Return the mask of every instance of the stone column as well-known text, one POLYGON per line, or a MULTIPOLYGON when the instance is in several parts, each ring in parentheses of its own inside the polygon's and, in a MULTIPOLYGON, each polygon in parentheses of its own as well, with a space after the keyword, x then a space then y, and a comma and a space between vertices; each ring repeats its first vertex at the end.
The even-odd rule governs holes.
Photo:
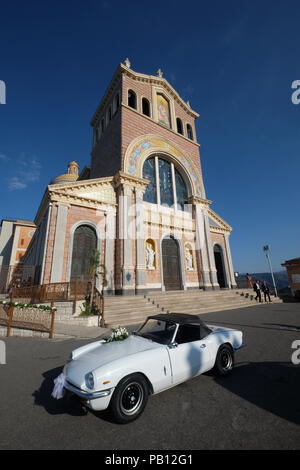
POLYGON ((57 205, 57 212, 55 234, 54 241, 52 262, 50 282, 53 283, 58 282, 62 282, 63 267, 64 259, 65 241, 68 212, 69 206, 59 203, 57 205))
POLYGON ((144 210, 143 199, 144 189, 140 188, 135 189, 136 198, 135 202, 136 204, 135 220, 136 234, 136 293, 141 294, 145 292, 146 288, 146 275, 145 252, 144 225, 144 210))
POLYGON ((205 228, 203 212, 203 207, 199 204, 195 204, 196 228, 196 249, 199 250, 201 259, 202 269, 203 282, 203 286, 205 290, 212 289, 212 286, 210 276, 210 271, 208 261, 206 243, 205 228))
POLYGON ((229 240, 229 234, 225 234, 225 240, 226 252, 228 261, 229 273, 231 285, 232 288, 236 288, 237 286, 234 274, 234 272, 232 260, 230 247, 229 240))
POLYGON ((120 220, 120 233, 123 240, 123 253, 122 276, 122 295, 131 295, 135 294, 135 288, 133 280, 134 276, 133 255, 133 243, 132 236, 133 238, 132 223, 132 186, 123 185, 123 193, 120 197, 120 210, 119 214, 120 220))
POLYGON ((209 219, 206 208, 204 208, 203 211, 204 215, 204 219, 205 231, 207 243, 209 262, 210 276, 211 282, 213 289, 219 289, 220 287, 217 278, 217 270, 216 270, 214 254, 213 249, 211 238, 209 223, 209 219))
POLYGON ((106 219, 105 248, 105 261, 106 275, 107 285, 104 289, 104 293, 107 295, 111 295, 115 293, 115 284, 114 280, 115 272, 114 266, 115 262, 115 251, 116 229, 116 214, 114 211, 110 211, 105 214, 106 219))

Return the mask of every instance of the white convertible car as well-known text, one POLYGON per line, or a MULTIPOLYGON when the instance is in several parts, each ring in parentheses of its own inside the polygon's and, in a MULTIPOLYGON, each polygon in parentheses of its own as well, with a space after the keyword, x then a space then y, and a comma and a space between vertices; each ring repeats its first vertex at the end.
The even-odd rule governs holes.
POLYGON ((213 368, 217 374, 226 375, 232 370, 234 363, 234 352, 244 345, 241 331, 226 328, 207 325, 197 316, 177 313, 151 315, 138 330, 122 341, 106 342, 104 339, 79 348, 73 351, 69 360, 64 369, 64 386, 68 391, 77 395, 86 406, 94 410, 103 410, 109 407, 116 421, 120 423, 126 423, 134 420, 143 412, 149 395, 158 393, 205 372, 213 368))

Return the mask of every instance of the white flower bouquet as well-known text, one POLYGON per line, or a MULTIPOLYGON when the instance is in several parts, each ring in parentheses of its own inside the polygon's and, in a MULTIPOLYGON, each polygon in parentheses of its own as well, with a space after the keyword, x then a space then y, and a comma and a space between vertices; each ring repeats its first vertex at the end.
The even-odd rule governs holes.
POLYGON ((130 335, 130 334, 125 327, 118 326, 117 328, 112 329, 110 337, 106 340, 106 342, 121 341, 129 337, 130 335))

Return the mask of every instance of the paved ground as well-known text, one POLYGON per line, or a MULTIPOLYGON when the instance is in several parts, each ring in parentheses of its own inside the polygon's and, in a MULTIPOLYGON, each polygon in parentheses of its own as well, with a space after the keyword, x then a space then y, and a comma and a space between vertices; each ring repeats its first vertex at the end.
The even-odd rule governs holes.
POLYGON ((66 403, 64 399, 59 402, 50 398, 54 379, 60 372, 71 350, 91 340, 69 339, 5 338, 7 353, 7 365, 0 365, 0 449, 7 449, 179 449, 300 449, 300 366, 291 364, 292 342, 300 338, 300 304, 276 304, 208 314, 201 317, 209 323, 215 323, 230 327, 237 327, 243 331, 247 346, 237 354, 235 370, 230 377, 220 379, 208 374, 193 379, 170 390, 150 398, 144 414, 136 421, 128 425, 116 425, 106 412, 85 414, 77 402, 66 403))

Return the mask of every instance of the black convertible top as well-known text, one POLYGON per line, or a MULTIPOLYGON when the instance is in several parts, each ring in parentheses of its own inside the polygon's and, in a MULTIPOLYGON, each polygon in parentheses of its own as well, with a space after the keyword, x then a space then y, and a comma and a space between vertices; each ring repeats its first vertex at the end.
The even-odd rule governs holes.
POLYGON ((160 320, 168 321, 180 324, 198 324, 207 328, 207 325, 200 319, 198 315, 194 315, 182 313, 169 313, 165 314, 161 313, 153 316, 152 315, 147 318, 150 318, 160 320))

